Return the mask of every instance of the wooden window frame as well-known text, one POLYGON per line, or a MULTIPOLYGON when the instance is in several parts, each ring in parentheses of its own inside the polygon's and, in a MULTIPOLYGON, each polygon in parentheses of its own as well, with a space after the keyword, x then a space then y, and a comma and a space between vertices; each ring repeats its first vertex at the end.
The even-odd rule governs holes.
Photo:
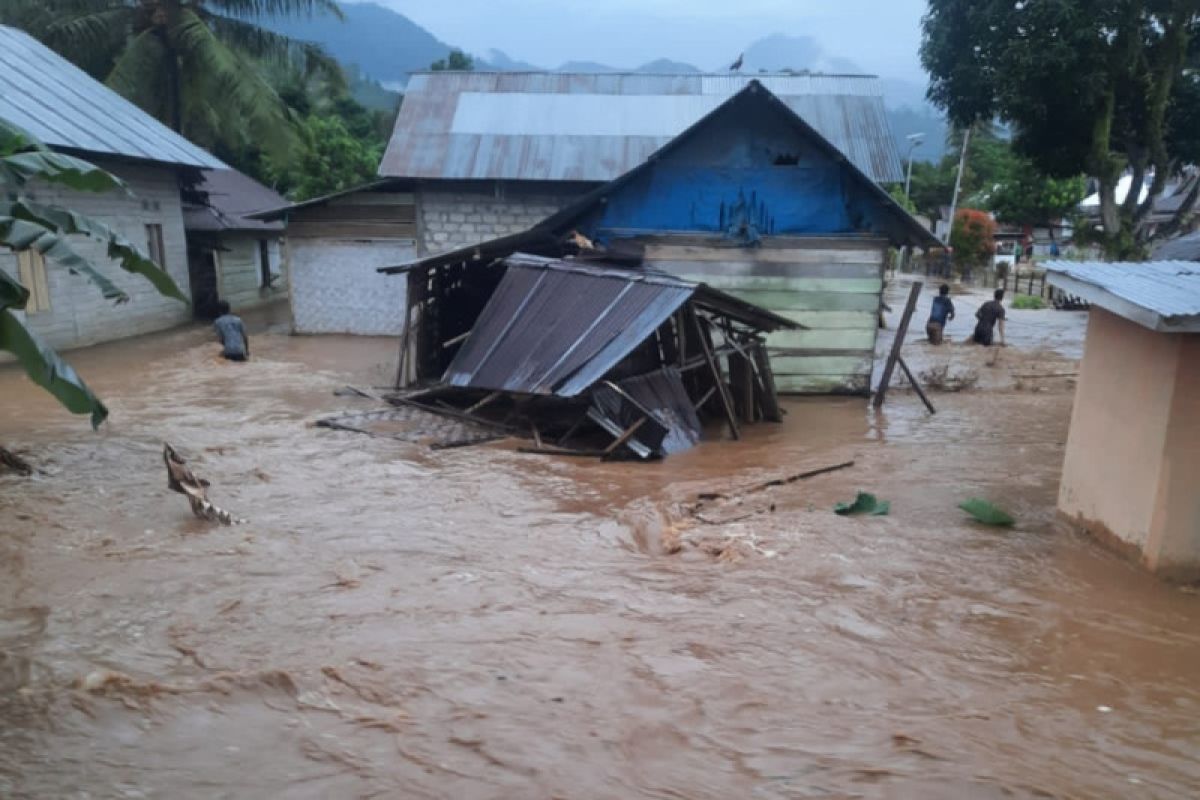
POLYGON ((258 249, 259 275, 260 287, 268 290, 272 284, 272 275, 270 265, 270 240, 266 238, 262 238, 257 241, 258 249))
POLYGON ((147 242, 147 251, 151 260, 164 270, 167 269, 165 247, 163 237, 163 227, 161 223, 147 223, 144 225, 147 242))
POLYGON ((29 291, 30 295, 24 310, 28 314, 35 314, 51 310, 50 293, 45 259, 42 253, 31 249, 27 249, 16 252, 18 281, 29 291))

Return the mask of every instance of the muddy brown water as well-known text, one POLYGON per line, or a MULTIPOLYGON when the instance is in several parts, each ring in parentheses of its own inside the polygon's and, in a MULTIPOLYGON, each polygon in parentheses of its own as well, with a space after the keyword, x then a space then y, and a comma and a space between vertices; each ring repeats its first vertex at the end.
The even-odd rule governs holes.
POLYGON ((0 441, 23 451, 47 473, 32 480, 0 476, 0 797, 338 798, 814 798, 1189 797, 1200 791, 1200 597, 1166 586, 1055 523, 1052 509, 1070 405, 1070 390, 936 394, 940 414, 928 418, 911 395, 896 392, 877 416, 860 399, 789 401, 786 424, 751 428, 744 442, 713 441, 657 465, 603 464, 516 454, 509 442, 444 452, 307 426, 322 413, 371 407, 368 401, 333 397, 336 386, 385 383, 394 365, 393 341, 255 335, 255 360, 241 366, 220 362, 205 330, 191 329, 77 353, 72 360, 110 403, 113 421, 99 434, 62 412, 11 369, 0 369, 0 441), (192 520, 183 497, 167 492, 159 451, 165 438, 213 483, 212 499, 251 521, 230 529, 192 520), (700 490, 731 494, 767 479, 853 459, 851 468, 713 504, 702 523, 686 512, 700 490), (1017 513, 1018 528, 1000 532, 969 524, 954 505, 972 494, 988 497, 1017 513), (861 487, 893 502, 891 517, 843 519, 828 510, 861 487))

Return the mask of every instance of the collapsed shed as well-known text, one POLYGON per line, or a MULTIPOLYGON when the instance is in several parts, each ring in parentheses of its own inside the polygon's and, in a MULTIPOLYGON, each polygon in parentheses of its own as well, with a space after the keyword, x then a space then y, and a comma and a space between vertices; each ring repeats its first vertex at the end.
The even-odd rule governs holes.
POLYGON ((530 430, 541 451, 560 452, 544 446, 543 437, 555 439, 558 449, 589 430, 600 435, 606 446, 571 452, 608 456, 627 452, 645 459, 687 449, 701 440, 703 415, 719 416, 737 439, 742 423, 781 419, 764 334, 798 326, 794 322, 712 288, 651 269, 634 269, 598 260, 549 258, 516 253, 467 270, 451 270, 446 289, 458 300, 441 306, 437 325, 413 326, 420 341, 410 352, 421 354, 421 373, 441 375, 431 391, 456 414, 501 413, 492 423, 530 430))

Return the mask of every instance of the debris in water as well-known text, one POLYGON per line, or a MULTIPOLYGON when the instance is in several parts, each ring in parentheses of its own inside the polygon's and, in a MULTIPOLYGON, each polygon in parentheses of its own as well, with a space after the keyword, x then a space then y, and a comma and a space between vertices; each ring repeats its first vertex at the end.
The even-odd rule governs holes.
POLYGON ((193 513, 197 518, 218 522, 223 525, 232 525, 245 521, 236 518, 229 512, 214 505, 207 499, 207 487, 211 484, 206 480, 197 478, 187 466, 185 461, 169 443, 164 442, 163 457, 168 473, 168 488, 187 496, 193 513))
POLYGON ((12 452, 0 446, 0 466, 4 466, 21 475, 26 476, 33 474, 34 470, 24 459, 12 452))
POLYGON ((861 514, 868 514, 874 516, 884 516, 890 513, 890 501, 879 501, 872 493, 859 492, 852 503, 838 502, 834 507, 835 513, 843 516, 861 514))
POLYGON ((1015 519, 1009 514, 988 501, 978 498, 972 498, 959 504, 959 508, 971 515, 977 521, 987 525, 1008 527, 1015 524, 1015 519))

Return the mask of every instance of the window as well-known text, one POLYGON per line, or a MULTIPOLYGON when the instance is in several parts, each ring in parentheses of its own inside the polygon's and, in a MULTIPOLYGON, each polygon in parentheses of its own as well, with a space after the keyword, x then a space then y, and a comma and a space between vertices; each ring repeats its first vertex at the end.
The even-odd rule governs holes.
POLYGON ((160 267, 166 269, 166 263, 162 228, 161 224, 146 224, 145 227, 147 242, 147 252, 151 260, 160 267))
POLYGON ((18 269, 18 281, 31 292, 25 310, 29 314, 50 310, 50 299, 46 271, 45 259, 41 253, 33 250, 22 250, 17 253, 18 269))
POLYGON ((261 239, 258 241, 259 249, 260 287, 270 287, 272 283, 272 275, 270 265, 270 242, 266 239, 261 239))

